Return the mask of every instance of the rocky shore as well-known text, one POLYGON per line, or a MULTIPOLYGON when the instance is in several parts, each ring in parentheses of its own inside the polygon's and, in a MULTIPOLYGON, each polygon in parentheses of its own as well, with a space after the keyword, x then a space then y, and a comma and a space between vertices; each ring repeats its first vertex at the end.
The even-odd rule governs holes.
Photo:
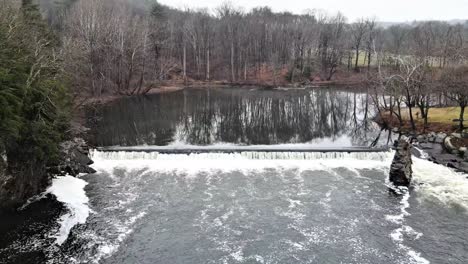
POLYGON ((48 172, 51 174, 61 176, 66 175, 77 176, 81 173, 93 173, 96 171, 90 167, 94 162, 89 158, 89 148, 86 142, 81 138, 75 138, 71 140, 63 142, 60 146, 62 155, 59 164, 48 167, 48 172))
POLYGON ((453 168, 462 172, 468 173, 468 152, 467 148, 468 142, 467 135, 463 133, 453 133, 449 134, 443 133, 436 133, 433 132, 417 136, 415 146, 422 150, 429 155, 428 159, 438 164, 453 168))
POLYGON ((92 173, 96 172, 89 166, 94 162, 88 157, 89 149, 85 141, 81 138, 74 138, 71 140, 62 142, 60 146, 60 159, 57 164, 50 164, 44 169, 39 166, 36 168, 30 167, 31 173, 25 173, 25 170, 17 170, 13 173, 7 169, 7 162, 5 158, 1 156, 0 163, 0 210, 9 210, 17 208, 26 202, 29 198, 42 192, 49 186, 53 177, 66 175, 77 176, 81 173, 92 173))

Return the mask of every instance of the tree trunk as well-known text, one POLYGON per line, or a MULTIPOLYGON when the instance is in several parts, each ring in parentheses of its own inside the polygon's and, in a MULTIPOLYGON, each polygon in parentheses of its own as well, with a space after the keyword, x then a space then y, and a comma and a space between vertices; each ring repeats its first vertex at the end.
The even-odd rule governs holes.
POLYGON ((247 63, 245 60, 244 65, 244 81, 248 80, 247 79, 247 63))
POLYGON ((183 47, 183 77, 185 83, 186 81, 186 76, 187 78, 186 71, 186 45, 184 42, 183 47))
POLYGON ((399 121, 399 128, 401 129, 403 125, 403 120, 401 111, 401 107, 400 102, 397 102, 397 106, 398 114, 397 116, 399 121))
POLYGON ((231 81, 233 82, 235 81, 235 77, 234 62, 234 42, 231 42, 231 81))
POLYGON ((210 79, 210 51, 208 47, 207 54, 207 67, 206 72, 207 70, 206 76, 206 80, 209 81, 210 79))
POLYGON ((358 67, 359 55, 359 47, 360 46, 356 47, 356 52, 355 67, 355 71, 358 71, 358 67))
POLYGON ((372 56, 370 48, 369 47, 368 62, 368 66, 367 64, 368 72, 370 71, 371 62, 371 58, 372 56))
POLYGON ((460 105, 461 109, 460 111, 460 115, 459 120, 460 118, 459 125, 460 132, 463 131, 464 127, 464 114, 466 106, 467 105, 460 105))
POLYGON ((413 133, 414 132, 416 131, 416 127, 415 122, 413 116, 413 111, 410 99, 407 99, 408 101, 407 107, 408 106, 410 122, 413 133))

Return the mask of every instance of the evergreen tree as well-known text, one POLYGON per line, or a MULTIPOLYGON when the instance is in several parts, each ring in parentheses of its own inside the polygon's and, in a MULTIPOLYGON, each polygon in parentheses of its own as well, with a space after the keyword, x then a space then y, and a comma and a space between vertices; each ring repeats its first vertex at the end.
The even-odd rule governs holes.
POLYGON ((36 188, 41 188, 36 183, 44 182, 46 175, 46 166, 57 162, 58 156, 59 143, 64 139, 68 127, 69 107, 69 97, 61 71, 61 66, 56 51, 59 43, 53 33, 44 22, 36 5, 30 0, 23 0, 21 7, 17 9, 10 6, 0 6, 1 11, 0 20, 0 154, 7 157, 8 171, 17 180, 14 184, 22 195, 28 196, 34 194, 36 188))

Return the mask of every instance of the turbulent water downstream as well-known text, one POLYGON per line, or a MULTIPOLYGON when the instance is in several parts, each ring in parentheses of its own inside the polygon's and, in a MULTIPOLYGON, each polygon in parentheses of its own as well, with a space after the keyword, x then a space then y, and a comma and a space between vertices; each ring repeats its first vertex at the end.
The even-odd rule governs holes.
MULTIPOLYGON (((92 151, 92 157, 97 174, 57 178, 44 195, 22 209, 21 226, 11 229, 0 240, 0 263, 373 263, 465 263, 468 258, 468 177, 423 159, 414 158, 414 185, 408 190, 401 189, 399 194, 390 191, 387 179, 393 152, 359 153, 300 153, 284 152, 272 153, 250 152, 226 154, 218 153, 192 154, 163 154, 139 152, 112 152, 92 151)), ((325 135, 334 147, 339 142, 357 142, 351 139, 354 133, 344 127, 325 135)), ((317 140, 312 137, 297 141, 287 140, 280 146, 287 148, 317 146, 317 140)), ((177 127, 169 137, 180 147, 182 140, 191 142, 181 135, 188 131, 177 127)), ((219 133, 210 132, 210 144, 227 147, 240 143, 216 143, 219 133)), ((139 130, 138 140, 152 139, 139 130)), ((131 142, 136 137, 128 138, 128 133, 125 142, 131 142)), ((245 135, 234 138, 252 139, 245 135)), ((104 136, 97 136, 98 140, 104 140, 104 136)), ((144 123, 134 123, 137 128, 144 123)), ((361 114, 360 125, 365 115, 361 114)), ((296 133, 291 138, 299 139, 296 133)))

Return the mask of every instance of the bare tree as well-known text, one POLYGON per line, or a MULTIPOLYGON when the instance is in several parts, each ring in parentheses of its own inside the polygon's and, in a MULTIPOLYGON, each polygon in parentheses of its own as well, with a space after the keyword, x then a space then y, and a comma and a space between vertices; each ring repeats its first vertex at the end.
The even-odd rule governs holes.
MULTIPOLYGON (((267 7, 259 7, 247 12, 229 3, 223 4, 212 13, 206 9, 172 9, 153 1, 135 0, 62 0, 70 4, 53 20, 66 19, 60 27, 63 46, 63 57, 66 62, 64 68, 71 80, 77 94, 82 93, 95 97, 113 93, 127 95, 144 93, 168 81, 217 80, 228 80, 232 82, 305 82, 318 75, 325 80, 331 80, 344 67, 358 71, 363 55, 369 77, 373 79, 371 66, 382 67, 381 71, 387 71, 404 76, 409 60, 416 59, 423 69, 438 62, 439 68, 465 63, 467 58, 467 27, 437 22, 423 22, 410 25, 397 25, 386 28, 380 27, 375 19, 361 19, 352 24, 347 24, 344 16, 340 14, 332 16, 317 12, 310 12, 300 15, 285 12, 276 13, 267 7), (377 49, 379 58, 374 58, 377 49)), ((411 83, 412 106, 422 98, 412 96, 418 94, 415 83, 411 83)), ((45 4, 49 11, 53 5, 45 4)), ((426 84, 419 90, 426 91, 426 84)))
POLYGON ((320 39, 318 49, 319 56, 321 61, 322 70, 326 76, 326 80, 331 80, 341 62, 345 50, 344 48, 345 26, 345 19, 343 15, 338 14, 334 17, 329 18, 325 17, 318 21, 322 24, 322 28, 320 34, 320 39))
POLYGON ((355 72, 359 70, 358 66, 359 60, 360 51, 362 42, 367 30, 367 25, 365 20, 363 19, 359 19, 358 21, 352 24, 351 25, 351 32, 353 47, 355 51, 355 62, 354 66, 355 72))
POLYGON ((466 106, 468 105, 468 66, 460 66, 453 68, 447 68, 444 72, 441 79, 442 81, 441 85, 447 89, 446 96, 450 99, 457 103, 460 108, 459 123, 459 129, 462 130, 464 129, 464 118, 466 106))
POLYGON ((367 54, 367 63, 368 73, 370 70, 372 60, 372 58, 374 43, 376 35, 376 26, 377 26, 375 18, 370 18, 365 21, 367 30, 366 46, 367 54))

